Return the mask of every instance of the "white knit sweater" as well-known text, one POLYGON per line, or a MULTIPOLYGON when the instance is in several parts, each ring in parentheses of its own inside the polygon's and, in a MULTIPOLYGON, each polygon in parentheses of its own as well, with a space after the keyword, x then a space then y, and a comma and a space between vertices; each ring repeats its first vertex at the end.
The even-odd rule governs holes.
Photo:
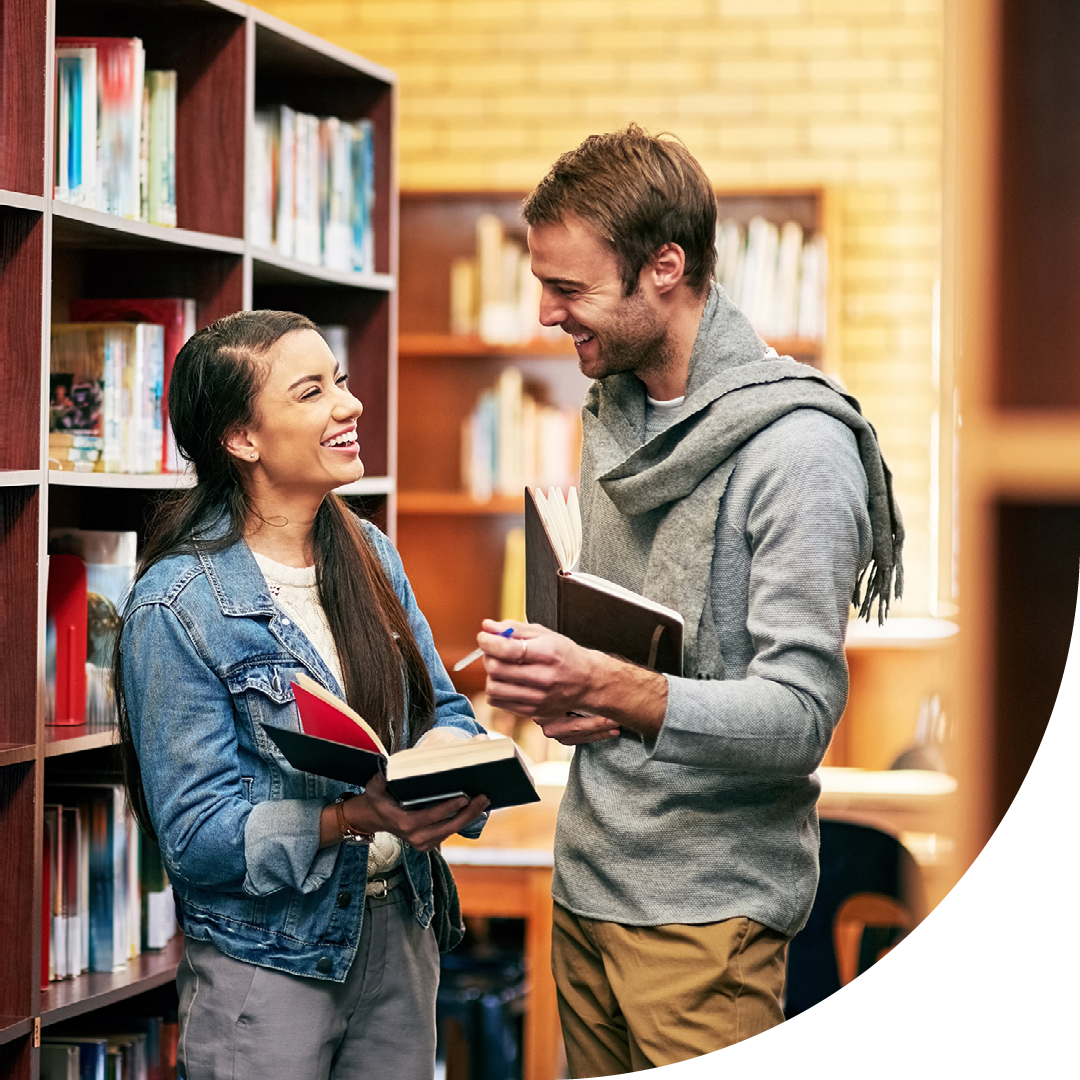
MULTIPOLYGON (((318 594, 315 566, 297 568, 281 564, 255 552, 252 553, 266 580, 268 588, 275 601, 305 634, 342 686, 344 682, 342 670, 336 644, 318 594)), ((401 840, 388 832, 377 832, 368 854, 367 875, 383 874, 397 865, 401 859, 401 840)))

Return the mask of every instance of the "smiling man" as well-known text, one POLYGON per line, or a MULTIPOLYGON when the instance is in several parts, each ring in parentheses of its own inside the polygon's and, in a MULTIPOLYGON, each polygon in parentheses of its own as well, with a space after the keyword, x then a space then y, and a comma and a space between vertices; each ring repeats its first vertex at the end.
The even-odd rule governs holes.
POLYGON ((807 919, 818 881, 817 769, 847 698, 847 672, 843 649, 849 603, 883 615, 891 592, 899 596, 902 529, 873 429, 839 385, 767 347, 714 281, 716 203, 708 178, 680 141, 650 136, 634 125, 621 132, 591 137, 558 160, 524 205, 533 271, 542 284, 541 321, 572 334, 582 371, 593 379, 583 411, 581 567, 679 610, 685 621, 683 676, 672 678, 583 647, 538 625, 488 622, 481 636, 491 703, 534 718, 549 737, 577 746, 558 820, 555 848, 553 962, 570 1071, 574 1077, 610 1075, 679 1061, 732 1044, 781 1022, 786 944, 807 919), (496 636, 512 624, 514 638, 496 636))

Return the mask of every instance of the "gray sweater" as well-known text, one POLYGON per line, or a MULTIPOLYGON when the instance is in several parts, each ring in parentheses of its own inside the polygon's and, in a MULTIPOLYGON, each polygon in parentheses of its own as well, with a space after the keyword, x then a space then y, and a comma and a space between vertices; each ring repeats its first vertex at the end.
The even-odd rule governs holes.
MULTIPOLYGON (((553 895, 559 903, 582 916, 633 925, 710 922, 729 917, 746 916, 791 936, 804 925, 813 901, 817 879, 817 769, 847 699, 847 673, 843 644, 852 592, 872 553, 867 480, 853 431, 841 420, 813 408, 797 408, 764 427, 739 448, 719 506, 709 586, 710 614, 720 644, 722 679, 669 677, 668 709, 658 738, 648 745, 634 734, 577 748, 558 820, 553 895)), ((591 565, 589 570, 620 581, 620 568, 591 565)))

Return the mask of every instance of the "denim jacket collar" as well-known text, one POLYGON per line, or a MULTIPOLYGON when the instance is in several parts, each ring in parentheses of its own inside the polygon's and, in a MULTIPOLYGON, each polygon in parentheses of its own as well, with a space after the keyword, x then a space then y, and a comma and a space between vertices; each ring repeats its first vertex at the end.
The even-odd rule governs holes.
MULTIPOLYGON (((222 613, 227 616, 248 618, 262 616, 269 619, 269 630, 279 643, 305 665, 326 688, 339 696, 344 696, 343 688, 301 629, 283 613, 271 596, 264 576, 245 540, 241 540, 228 547, 214 552, 197 546, 197 557, 222 613)), ((227 521, 223 516, 198 532, 195 541, 220 539, 227 530, 227 521)))

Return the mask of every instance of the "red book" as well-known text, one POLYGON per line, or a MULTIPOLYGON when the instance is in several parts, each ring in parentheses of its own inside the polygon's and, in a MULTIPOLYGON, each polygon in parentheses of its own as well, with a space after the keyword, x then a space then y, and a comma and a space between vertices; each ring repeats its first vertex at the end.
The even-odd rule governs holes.
POLYGON ((387 756, 387 752, 378 735, 355 711, 304 673, 300 673, 292 685, 299 713, 301 729, 306 734, 387 756))
POLYGON ((86 672, 87 650, 87 571, 83 560, 73 554, 54 554, 49 557, 47 597, 47 611, 55 628, 56 649, 55 714, 52 722, 58 725, 75 725, 84 723, 86 716, 86 672))
POLYGON ((162 420, 163 434, 162 467, 165 472, 183 472, 183 463, 179 457, 168 416, 168 396, 172 370, 177 353, 196 328, 196 304, 194 300, 178 298, 118 299, 92 299, 81 298, 70 301, 70 316, 73 321, 130 322, 146 322, 162 325, 164 329, 164 369, 162 393, 162 420))

